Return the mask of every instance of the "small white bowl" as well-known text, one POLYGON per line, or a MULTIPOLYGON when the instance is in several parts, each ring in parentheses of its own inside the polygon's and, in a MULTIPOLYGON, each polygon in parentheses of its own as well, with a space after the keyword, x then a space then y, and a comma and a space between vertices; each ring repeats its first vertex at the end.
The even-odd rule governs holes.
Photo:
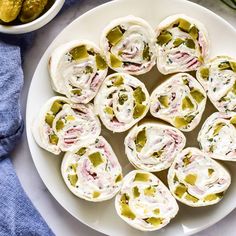
POLYGON ((1 25, 0 23, 0 32, 10 34, 20 34, 30 32, 36 30, 40 28, 46 24, 50 21, 55 17, 62 7, 65 1, 66 0, 55 0, 55 1, 48 11, 47 11, 42 15, 38 18, 36 19, 31 22, 23 24, 10 26, 6 25, 1 25))

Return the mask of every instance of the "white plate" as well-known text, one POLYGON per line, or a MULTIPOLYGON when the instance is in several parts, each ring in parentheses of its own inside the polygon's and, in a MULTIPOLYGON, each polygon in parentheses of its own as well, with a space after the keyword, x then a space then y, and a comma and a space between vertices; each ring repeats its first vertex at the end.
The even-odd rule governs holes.
MULTIPOLYGON (((236 207, 236 188, 235 184, 236 180, 235 167, 234 163, 227 163, 227 167, 229 168, 232 175, 232 184, 223 200, 218 205, 198 209, 185 206, 180 204, 180 210, 177 217, 166 227, 157 232, 143 233, 130 227, 117 216, 114 205, 114 199, 106 202, 93 204, 80 199, 73 195, 67 188, 62 179, 60 172, 61 157, 57 157, 43 150, 35 143, 31 133, 31 127, 33 118, 39 113, 39 110, 46 100, 55 95, 51 89, 49 77, 47 69, 47 65, 50 54, 55 47, 70 40, 77 39, 89 39, 98 44, 102 29, 114 18, 132 14, 143 18, 149 22, 154 28, 166 17, 172 14, 183 13, 200 20, 207 28, 210 36, 211 44, 211 57, 220 54, 225 54, 236 57, 236 43, 235 45, 236 31, 228 23, 221 18, 210 11, 193 3, 187 1, 181 0, 118 0, 102 5, 88 12, 74 21, 62 31, 49 47, 43 56, 34 74, 29 92, 27 106, 27 134, 30 150, 36 167, 42 179, 49 190, 58 202, 77 219, 96 230, 112 236, 125 235, 133 236, 152 235, 175 235, 192 234, 198 232, 215 223, 224 217, 236 207)), ((103 135, 109 140, 123 167, 125 173, 132 168, 125 155, 123 141, 126 133, 113 135, 103 128, 103 135)), ((150 73, 138 77, 146 84, 150 93, 165 77, 159 74, 155 67, 150 73)), ((215 110, 208 101, 207 107, 200 125, 191 134, 187 134, 187 146, 197 146, 196 137, 203 121, 215 110)))

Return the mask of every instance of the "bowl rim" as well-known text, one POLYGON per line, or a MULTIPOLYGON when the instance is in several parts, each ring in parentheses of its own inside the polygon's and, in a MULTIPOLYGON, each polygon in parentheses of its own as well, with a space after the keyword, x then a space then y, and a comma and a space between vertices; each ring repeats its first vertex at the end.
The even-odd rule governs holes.
POLYGON ((14 34, 18 34, 30 32, 40 28, 49 22, 55 17, 62 7, 65 1, 66 0, 55 0, 55 1, 51 7, 43 14, 39 17, 32 21, 24 24, 16 25, 4 25, 0 24, 0 31, 1 33, 14 34))

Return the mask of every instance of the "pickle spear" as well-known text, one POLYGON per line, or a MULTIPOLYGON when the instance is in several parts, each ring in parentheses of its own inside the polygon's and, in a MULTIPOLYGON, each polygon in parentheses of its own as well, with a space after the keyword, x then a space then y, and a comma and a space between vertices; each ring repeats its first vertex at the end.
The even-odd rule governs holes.
POLYGON ((18 15, 20 12, 22 6, 23 0, 0 0, 0 20, 2 20, 4 22, 10 22, 16 19, 18 15))
POLYGON ((32 21, 36 19, 43 11, 48 2, 48 0, 25 0, 22 7, 19 17, 20 21, 23 23, 31 22, 32 21))

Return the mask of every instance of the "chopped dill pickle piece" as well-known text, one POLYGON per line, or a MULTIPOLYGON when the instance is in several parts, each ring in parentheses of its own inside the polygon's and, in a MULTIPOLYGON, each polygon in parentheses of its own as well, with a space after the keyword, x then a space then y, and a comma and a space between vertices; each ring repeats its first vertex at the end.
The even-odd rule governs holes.
POLYGON ((234 93, 236 96, 236 82, 235 80, 233 87, 231 89, 233 94, 234 93))
POLYGON ((189 165, 191 163, 190 158, 191 160, 192 154, 191 153, 187 153, 189 154, 185 155, 184 159, 183 157, 183 162, 185 166, 189 165))
POLYGON ((100 192, 96 191, 94 191, 93 194, 93 198, 97 198, 102 194, 100 192))
POLYGON ((83 147, 79 149, 76 153, 77 155, 82 156, 86 153, 87 148, 85 147, 83 147))
POLYGON ((197 179, 197 175, 195 174, 188 174, 185 178, 185 182, 189 183, 191 185, 195 185, 195 183, 197 179))
POLYGON ((155 196, 156 190, 154 187, 150 186, 144 189, 144 195, 149 196, 155 196))
POLYGON ((114 79, 113 85, 118 87, 119 86, 124 84, 124 80, 122 76, 116 76, 114 79))
POLYGON ((202 102, 202 100, 206 97, 197 89, 192 89, 190 92, 191 95, 198 104, 202 102))
POLYGON ((57 144, 59 139, 57 135, 55 134, 50 134, 49 137, 49 142, 52 144, 56 145, 57 144))
POLYGON ((128 100, 128 96, 125 94, 121 94, 119 97, 118 101, 120 105, 123 105, 125 102, 126 101, 128 100))
POLYGON ((161 224, 162 224, 162 220, 159 218, 153 217, 149 217, 151 218, 147 218, 145 221, 150 224, 157 227, 158 226, 161 224))
POLYGON ((149 179, 149 174, 143 173, 136 173, 134 180, 134 181, 138 181, 147 182, 149 179))
POLYGON ((104 112, 110 115, 114 115, 113 108, 109 106, 108 106, 104 108, 104 112))
POLYGON ((153 153, 152 156, 155 158, 160 158, 164 151, 165 150, 160 150, 158 151, 153 153))
POLYGON ((52 124, 55 117, 54 115, 47 113, 46 118, 45 116, 45 121, 51 128, 52 126, 52 124))
POLYGON ((182 128, 187 126, 188 124, 188 122, 186 121, 187 120, 182 117, 175 117, 174 122, 174 126, 177 128, 182 128))
POLYGON ((133 194, 134 198, 136 198, 140 196, 140 194, 139 190, 137 186, 133 187, 132 191, 133 189, 133 194))
POLYGON ((64 124, 63 120, 59 119, 56 123, 56 130, 59 131, 62 129, 63 129, 64 125, 64 124))
POLYGON ((116 177, 115 182, 115 183, 120 182, 122 179, 122 175, 120 174, 116 177))
POLYGON ((68 115, 65 117, 66 121, 71 121, 75 120, 75 116, 71 115, 68 115))
POLYGON ((230 123, 234 125, 235 127, 236 125, 236 116, 234 116, 230 119, 230 123))
POLYGON ((100 152, 97 152, 93 153, 89 155, 89 159, 94 167, 96 167, 103 163, 103 160, 101 155, 100 152))
POLYGON ((122 61, 117 58, 114 54, 110 54, 110 59, 111 67, 116 68, 121 67, 122 63, 122 61))
POLYGON ((176 188, 174 193, 176 193, 174 194, 180 198, 182 197, 187 190, 187 187, 183 184, 180 183, 176 188))
POLYGON ((196 26, 192 26, 190 29, 189 33, 191 37, 197 40, 199 35, 199 31, 197 27, 196 26))
POLYGON ((50 110, 52 111, 55 116, 62 108, 63 104, 59 101, 55 101, 52 105, 50 110))
POLYGON ((153 213, 157 215, 160 214, 160 210, 161 209, 157 208, 153 210, 153 213))
POLYGON ((75 173, 78 166, 78 163, 74 163, 70 165, 71 168, 75 173))
POLYGON ((166 44, 172 40, 172 34, 170 32, 166 31, 162 31, 158 37, 157 40, 157 44, 161 45, 161 46, 165 44, 166 44))
POLYGON ((133 118, 136 119, 142 116, 144 113, 146 109, 146 106, 141 104, 136 104, 134 108, 133 114, 133 118))
POLYGON ((103 58, 100 54, 98 54, 95 56, 96 64, 97 68, 100 70, 105 70, 107 68, 107 64, 103 58))
POLYGON ((182 108, 183 110, 190 109, 192 110, 194 107, 194 105, 191 100, 188 96, 187 96, 183 98, 182 101, 182 108))
POLYGON ((204 201, 213 201, 217 199, 218 198, 222 198, 224 193, 225 192, 220 192, 222 193, 210 194, 204 197, 204 201))
POLYGON ((191 23, 184 19, 180 19, 179 22, 178 26, 179 28, 180 29, 185 32, 189 32, 191 27, 191 23))
POLYGON ((130 205, 125 204, 121 204, 121 215, 123 215, 123 216, 131 219, 134 220, 136 216, 131 210, 129 206, 130 205))
POLYGON ((214 169, 209 168, 208 171, 208 175, 211 176, 213 174, 214 170, 214 169))
POLYGON ((114 28, 107 34, 107 36, 106 37, 110 43, 114 46, 115 45, 122 39, 123 35, 123 34, 120 27, 118 26, 114 28))
POLYGON ((69 51, 71 52, 69 52, 71 55, 73 60, 81 60, 89 57, 89 54, 88 53, 85 45, 81 45, 81 46, 76 47, 69 51))
POLYGON ((143 60, 150 61, 151 58, 150 53, 150 49, 147 43, 146 45, 145 43, 143 51, 143 55, 141 56, 143 56, 143 60))
POLYGON ((71 175, 69 173, 68 177, 68 181, 69 180, 71 185, 74 187, 75 187, 78 180, 78 178, 77 174, 71 175))
POLYGON ((218 135, 220 131, 225 125, 224 123, 217 123, 214 128, 213 136, 214 136, 218 135))
POLYGON ((144 129, 142 130, 138 133, 136 138, 135 141, 136 149, 139 153, 141 151, 145 144, 147 140, 146 135, 146 130, 144 129))
POLYGON ((158 100, 163 107, 168 108, 169 104, 169 100, 168 96, 164 95, 163 95, 159 97, 158 100))
POLYGON ((188 123, 191 123, 192 121, 195 117, 194 115, 188 115, 190 116, 186 116, 185 119, 188 123))
POLYGON ((207 67, 203 67, 202 69, 201 67, 200 73, 201 77, 205 80, 207 80, 209 77, 209 69, 207 67))
POLYGON ((133 97, 134 97, 136 103, 142 104, 142 101, 143 103, 146 99, 145 93, 143 91, 141 87, 137 87, 134 91, 133 93, 133 97))
POLYGON ((195 42, 191 39, 186 39, 185 44, 188 48, 193 49, 195 49, 195 42))
POLYGON ((127 204, 129 201, 129 196, 127 194, 123 194, 120 199, 121 204, 127 204))
POLYGON ((87 74, 91 73, 89 74, 93 73, 93 68, 90 66, 86 66, 85 69, 85 73, 87 74))
POLYGON ((236 62, 230 61, 229 63, 231 68, 235 73, 236 71, 236 62))
POLYGON ((195 197, 188 193, 187 193, 185 197, 185 199, 186 199, 195 203, 199 201, 199 199, 195 197))
POLYGON ((223 61, 225 62, 221 62, 218 66, 219 70, 224 70, 231 69, 231 67, 229 61, 223 61))
POLYGON ((76 89, 71 91, 72 93, 73 94, 79 96, 83 95, 82 94, 82 90, 80 89, 76 89))
POLYGON ((185 43, 183 42, 185 41, 180 38, 176 38, 173 43, 174 47, 177 47, 183 43, 185 43))

